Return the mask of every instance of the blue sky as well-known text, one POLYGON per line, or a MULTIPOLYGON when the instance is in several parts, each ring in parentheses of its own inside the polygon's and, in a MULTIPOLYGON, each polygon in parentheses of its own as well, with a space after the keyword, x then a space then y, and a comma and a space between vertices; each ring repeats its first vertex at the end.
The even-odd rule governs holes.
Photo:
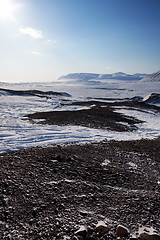
POLYGON ((160 0, 0 0, 0 81, 16 82, 25 81, 51 81, 56 80, 59 76, 70 73, 75 72, 111 73, 120 71, 128 73, 150 73, 158 71, 160 67, 160 0))

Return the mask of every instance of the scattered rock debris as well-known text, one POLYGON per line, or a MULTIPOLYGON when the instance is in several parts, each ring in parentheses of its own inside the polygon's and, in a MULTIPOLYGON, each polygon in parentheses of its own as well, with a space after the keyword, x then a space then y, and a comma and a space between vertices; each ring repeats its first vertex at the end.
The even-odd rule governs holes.
POLYGON ((0 154, 0 162, 1 166, 0 177, 0 239, 26 240, 61 239, 59 240, 67 239, 78 240, 82 239, 94 240, 98 239, 105 240, 120 239, 159 240, 160 236, 159 232, 160 226, 160 184, 157 183, 160 181, 160 138, 152 140, 126 141, 104 141, 99 143, 79 144, 71 144, 53 145, 53 147, 40 147, 24 149, 18 151, 8 152, 0 154), (131 167, 129 163, 136 164, 136 168, 131 167), (103 164, 107 158, 110 164, 103 164))

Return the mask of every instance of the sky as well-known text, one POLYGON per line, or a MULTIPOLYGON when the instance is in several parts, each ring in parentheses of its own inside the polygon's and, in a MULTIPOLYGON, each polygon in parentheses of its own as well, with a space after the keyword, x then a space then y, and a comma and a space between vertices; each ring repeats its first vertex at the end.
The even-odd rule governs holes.
POLYGON ((0 0, 0 82, 26 82, 49 81, 55 81, 62 75, 70 73, 106 73, 123 72, 131 74, 136 73, 152 73, 158 71, 160 67, 160 0, 0 0))

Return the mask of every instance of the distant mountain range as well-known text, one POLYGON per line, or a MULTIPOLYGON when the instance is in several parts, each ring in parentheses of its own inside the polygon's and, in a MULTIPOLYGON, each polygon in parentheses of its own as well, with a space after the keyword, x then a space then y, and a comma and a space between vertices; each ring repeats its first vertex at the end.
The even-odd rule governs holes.
POLYGON ((121 72, 116 72, 118 73, 108 74, 101 74, 85 73, 71 73, 60 77, 58 80, 67 79, 79 80, 83 81, 98 80, 107 79, 124 80, 140 80, 147 76, 147 74, 143 74, 137 73, 132 75, 121 72))

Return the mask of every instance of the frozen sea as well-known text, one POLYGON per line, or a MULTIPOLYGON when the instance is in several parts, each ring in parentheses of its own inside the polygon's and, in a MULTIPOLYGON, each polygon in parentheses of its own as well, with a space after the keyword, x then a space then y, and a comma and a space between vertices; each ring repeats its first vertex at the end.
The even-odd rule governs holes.
POLYGON ((111 80, 107 79, 100 82, 81 82, 70 82, 69 80, 63 81, 39 83, 22 83, 16 84, 4 83, 0 83, 0 89, 25 90, 35 90, 61 92, 66 92, 72 96, 58 96, 42 97, 25 95, 14 95, 4 91, 0 90, 0 152, 15 150, 35 146, 46 146, 54 144, 80 142, 94 142, 104 140, 135 140, 143 138, 147 138, 151 139, 160 135, 160 114, 152 110, 148 110, 147 112, 141 112, 134 109, 122 108, 118 108, 115 110, 130 116, 133 116, 145 122, 137 125, 139 129, 132 132, 125 132, 121 133, 107 130, 93 129, 85 127, 75 126, 64 126, 48 125, 34 124, 23 118, 27 114, 45 111, 49 111, 70 110, 74 111, 80 108, 77 106, 62 105, 62 103, 72 101, 84 101, 101 99, 111 99, 107 101, 116 101, 116 99, 129 98, 137 96, 146 97, 152 93, 160 93, 160 82, 151 82, 135 81, 133 82, 129 81, 111 80))

